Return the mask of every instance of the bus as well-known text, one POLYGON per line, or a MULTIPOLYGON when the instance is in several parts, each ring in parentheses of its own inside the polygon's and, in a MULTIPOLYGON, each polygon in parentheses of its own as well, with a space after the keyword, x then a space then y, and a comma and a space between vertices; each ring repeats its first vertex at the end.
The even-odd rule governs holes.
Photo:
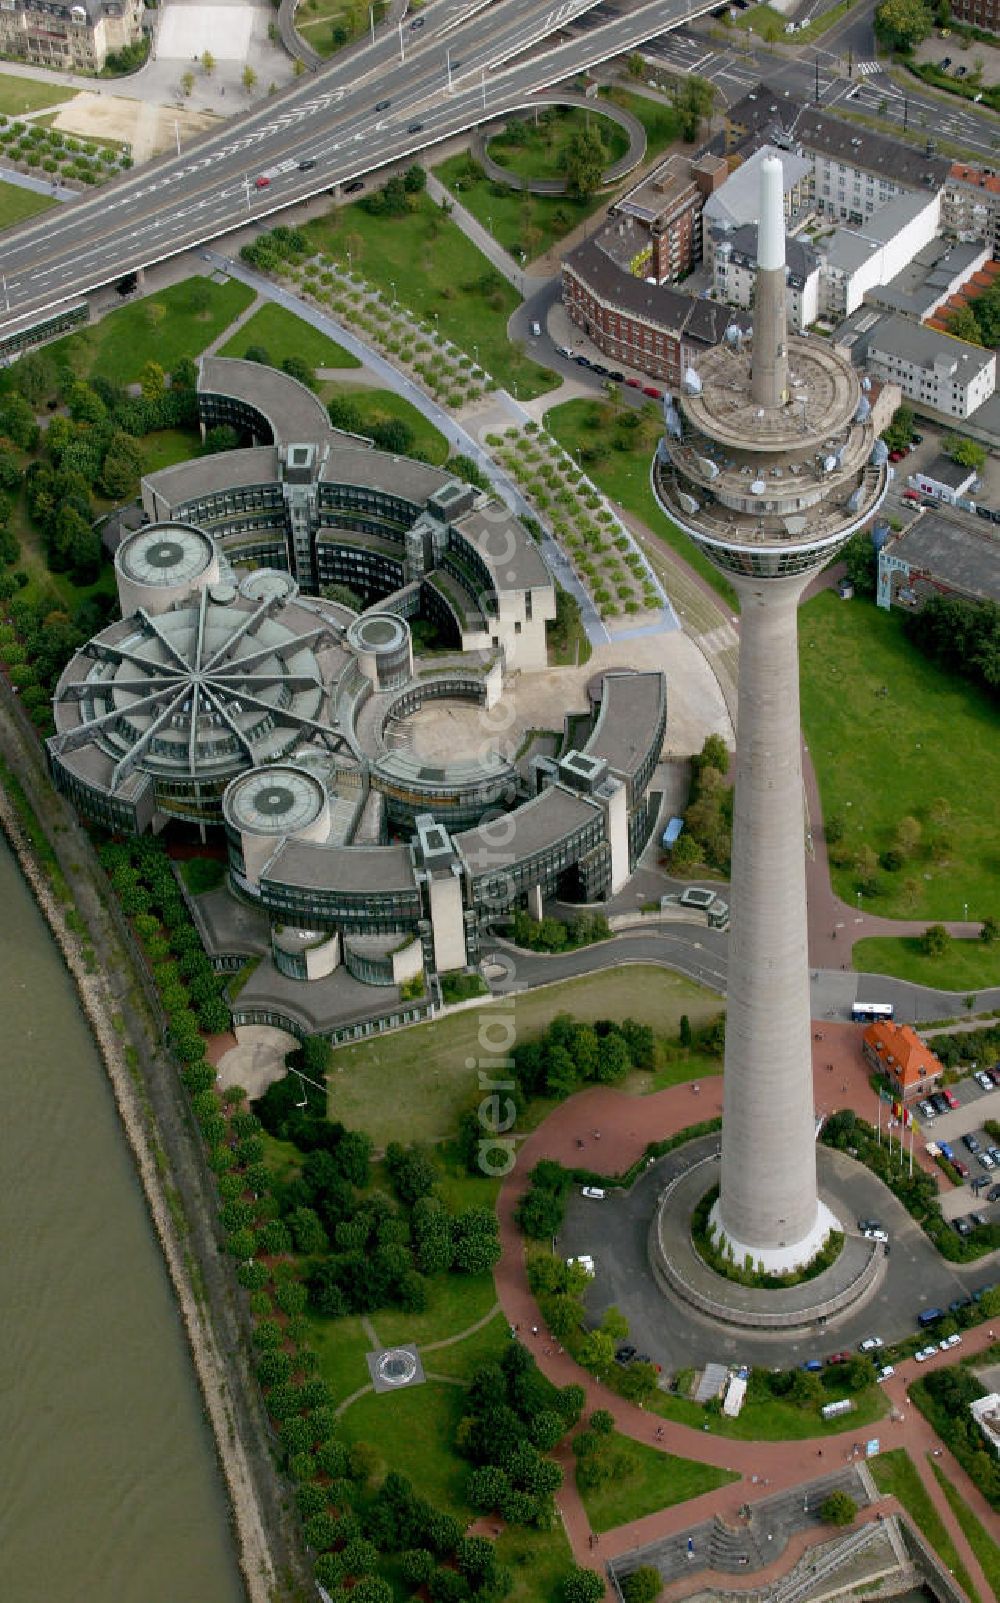
POLYGON ((875 1003, 855 1002, 852 1006, 851 1016, 853 1022, 871 1022, 883 1019, 892 1019, 894 1015, 894 1005, 890 1003, 875 1003))

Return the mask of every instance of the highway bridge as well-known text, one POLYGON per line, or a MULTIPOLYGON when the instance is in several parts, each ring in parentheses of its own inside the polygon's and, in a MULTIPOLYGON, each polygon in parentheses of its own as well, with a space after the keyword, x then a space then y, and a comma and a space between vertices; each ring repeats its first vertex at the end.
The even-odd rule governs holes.
POLYGON ((109 282, 233 231, 433 145, 489 119, 530 106, 534 95, 711 9, 718 0, 642 0, 567 38, 566 27, 596 7, 592 0, 437 0, 424 12, 341 60, 181 151, 3 235, 0 250, 6 303, 0 311, 0 338, 109 282))

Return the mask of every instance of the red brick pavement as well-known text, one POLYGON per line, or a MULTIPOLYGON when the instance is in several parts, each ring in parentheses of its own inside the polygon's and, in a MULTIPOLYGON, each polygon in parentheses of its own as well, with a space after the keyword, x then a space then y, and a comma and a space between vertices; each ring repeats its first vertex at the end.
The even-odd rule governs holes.
MULTIPOLYGON (((559 1454, 566 1476, 559 1498, 560 1512, 577 1562, 603 1571, 603 1561, 717 1515, 731 1523, 739 1520, 739 1506, 816 1477, 852 1453, 851 1430, 841 1437, 824 1437, 822 1455, 813 1441, 755 1442, 736 1440, 668 1421, 660 1421, 621 1398, 579 1368, 546 1331, 526 1281, 522 1240, 512 1218, 532 1165, 544 1155, 609 1174, 623 1171, 639 1156, 654 1133, 661 1138, 721 1112, 722 1080, 717 1077, 639 1098, 606 1088, 593 1088, 560 1105, 521 1145, 518 1165, 501 1190, 498 1207, 503 1254, 495 1279, 503 1312, 553 1383, 583 1385, 589 1408, 609 1408, 621 1433, 664 1451, 736 1471, 742 1478, 715 1492, 653 1514, 595 1538, 571 1473, 572 1453, 565 1444, 559 1454)), ((921 1371, 909 1360, 885 1387, 895 1416, 880 1426, 884 1447, 904 1447, 911 1453, 928 1493, 984 1601, 992 1592, 927 1463, 927 1454, 939 1444, 931 1429, 906 1397, 906 1386, 921 1371)), ((818 1108, 828 1112, 844 1104, 873 1119, 876 1105, 859 1052, 857 1027, 816 1023, 814 1075, 818 1108)), ((824 1537, 801 1533, 767 1569, 738 1577, 699 1572, 697 1585, 714 1582, 729 1589, 752 1588, 786 1573, 811 1543, 824 1537)), ((996 1517, 946 1449, 940 1462, 970 1508, 990 1529, 996 1517)), ((963 1354, 989 1346, 991 1335, 984 1328, 964 1336, 963 1354)), ((664 1595, 677 1598, 690 1590, 694 1580, 675 1583, 664 1595)), ((948 1354, 931 1361, 927 1368, 954 1360, 948 1354)), ((879 1506, 894 1512, 892 1499, 879 1506)))

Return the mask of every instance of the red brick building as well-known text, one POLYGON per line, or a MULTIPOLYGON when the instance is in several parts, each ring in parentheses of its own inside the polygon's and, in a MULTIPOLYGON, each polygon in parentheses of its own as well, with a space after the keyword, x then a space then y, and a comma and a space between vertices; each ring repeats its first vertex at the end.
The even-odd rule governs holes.
POLYGON ((724 157, 707 154, 696 160, 676 153, 669 156, 610 209, 612 218, 630 219, 633 225, 637 248, 633 259, 627 265, 636 277, 654 277, 659 282, 674 281, 694 267, 702 257, 701 213, 706 198, 725 181, 729 174, 729 165, 724 157))
MULTIPOLYGON (((569 317, 612 362, 632 368, 661 382, 665 388, 678 388, 685 368, 704 350, 719 343, 728 324, 746 317, 717 302, 691 297, 669 286, 652 284, 636 277, 609 254, 596 237, 581 244, 562 263, 562 300, 569 317)), ((608 228, 609 240, 618 238, 613 224, 608 228)))
POLYGON ((950 12, 958 20, 990 32, 1000 33, 1000 0, 950 0, 950 12))

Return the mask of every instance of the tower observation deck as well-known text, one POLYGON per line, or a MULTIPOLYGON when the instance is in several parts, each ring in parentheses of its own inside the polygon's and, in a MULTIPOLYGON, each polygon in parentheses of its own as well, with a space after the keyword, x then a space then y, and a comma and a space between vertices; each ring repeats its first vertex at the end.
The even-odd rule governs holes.
POLYGON ((740 649, 721 1184, 713 1219, 717 1235, 737 1263, 782 1274, 813 1259, 837 1221, 816 1190, 797 643, 797 606, 808 581, 879 508, 888 485, 887 450, 875 434, 868 397, 848 361, 820 339, 787 334, 783 198, 780 161, 770 157, 762 163, 757 277, 752 337, 735 328, 685 376, 679 398, 664 402, 665 430, 654 465, 654 488, 665 511, 729 577, 741 598, 740 649))

